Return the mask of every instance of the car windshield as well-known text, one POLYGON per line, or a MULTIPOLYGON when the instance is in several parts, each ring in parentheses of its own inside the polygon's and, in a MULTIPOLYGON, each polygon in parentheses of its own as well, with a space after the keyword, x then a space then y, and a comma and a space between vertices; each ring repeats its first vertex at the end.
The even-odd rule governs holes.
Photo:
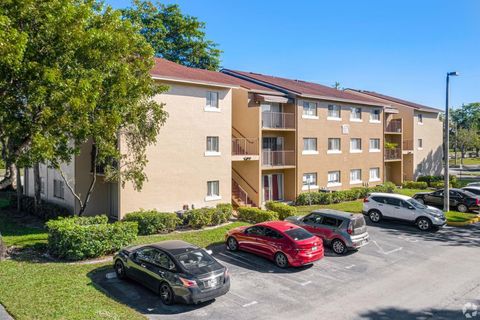
POLYGON ((308 239, 314 236, 309 232, 306 230, 302 228, 295 228, 285 231, 285 235, 286 234, 294 240, 296 241, 308 239))
POLYGON ((195 251, 187 252, 180 254, 176 256, 177 259, 183 267, 189 270, 197 268, 201 268, 214 263, 213 258, 207 253, 203 250, 197 250, 195 251))
POLYGON ((418 209, 426 209, 427 207, 416 200, 412 198, 412 199, 407 200, 407 203, 418 209))
POLYGON ((470 191, 466 190, 461 190, 463 191, 458 193, 460 193, 467 196, 468 197, 472 198, 476 198, 478 196, 470 191))

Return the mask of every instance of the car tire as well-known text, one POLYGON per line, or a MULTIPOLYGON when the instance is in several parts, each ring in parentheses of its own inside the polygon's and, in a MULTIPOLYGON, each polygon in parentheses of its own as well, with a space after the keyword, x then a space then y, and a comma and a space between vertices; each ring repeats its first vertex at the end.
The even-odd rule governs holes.
POLYGON ((238 241, 234 238, 233 237, 229 237, 227 240, 226 245, 228 250, 233 251, 238 251, 239 245, 238 246, 238 241))
POLYGON ((372 210, 368 212, 368 214, 370 221, 374 223, 378 223, 382 218, 382 215, 380 211, 376 210, 372 210))
POLYGON ((462 213, 466 213, 468 211, 468 207, 464 204, 458 204, 457 206, 457 210, 462 213))
POLYGON ((284 268, 288 267, 288 260, 287 256, 283 253, 281 252, 279 252, 275 254, 274 259, 276 266, 280 268, 284 268))
POLYGON ((118 279, 122 280, 126 279, 126 273, 124 263, 119 259, 118 258, 115 262, 114 267, 116 275, 118 279))
POLYGON ((173 291, 168 283, 164 282, 163 281, 160 285, 159 290, 160 299, 164 305, 172 305, 175 303, 175 299, 173 291))
POLYGON ((432 227, 432 223, 430 219, 423 217, 421 217, 417 219, 416 224, 418 228, 422 231, 427 231, 431 229, 432 227))
POLYGON ((420 198, 416 199, 415 200, 421 204, 425 205, 425 203, 424 199, 420 198))
POLYGON ((338 239, 334 239, 331 244, 332 249, 336 254, 341 255, 346 253, 347 252, 347 248, 345 244, 342 240, 338 239))

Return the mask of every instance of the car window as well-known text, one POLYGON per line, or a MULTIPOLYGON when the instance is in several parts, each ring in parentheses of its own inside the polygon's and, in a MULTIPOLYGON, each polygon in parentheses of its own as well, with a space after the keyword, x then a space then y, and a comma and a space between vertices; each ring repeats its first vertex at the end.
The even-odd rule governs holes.
POLYGON ((450 190, 449 193, 450 196, 453 197, 462 197, 462 195, 458 192, 450 190))
POLYGON ((209 265, 215 262, 213 258, 205 251, 200 249, 200 250, 191 251, 176 255, 178 261, 184 268, 189 270, 197 268, 201 268, 209 265))
POLYGON ((386 203, 393 206, 400 206, 402 200, 398 198, 388 197, 386 199, 386 203))
POLYGON ((443 196, 443 190, 439 190, 432 193, 434 196, 443 196))
POLYGON ((386 198, 384 197, 379 196, 375 196, 371 198, 373 199, 373 200, 380 203, 385 203, 386 205, 387 201, 386 203, 386 198))
POLYGON ((478 189, 465 188, 464 190, 472 193, 476 195, 479 195, 480 194, 480 190, 478 189))
POLYGON ((457 192, 460 194, 465 197, 471 197, 476 198, 477 195, 467 190, 463 190, 462 192, 457 192))
POLYGON ((275 239, 281 239, 282 237, 282 235, 278 232, 277 231, 267 227, 265 227, 264 232, 266 237, 272 238, 275 239))
POLYGON ((286 234, 294 240, 296 240, 295 241, 308 239, 314 236, 309 232, 306 230, 302 228, 293 228, 284 232, 286 234))
POLYGON ((324 225, 330 226, 337 227, 341 224, 342 221, 338 219, 326 216, 324 216, 321 224, 324 225))
POLYGON ((173 262, 168 256, 168 255, 163 252, 157 252, 155 257, 154 259, 154 263, 160 267, 168 270, 172 270, 176 267, 175 266, 173 262))
POLYGON ((416 200, 412 198, 412 199, 407 200, 406 203, 407 201, 407 208, 408 206, 408 205, 412 205, 414 207, 418 209, 426 209, 427 207, 416 200))
POLYGON ((245 233, 249 235, 263 236, 264 234, 264 228, 260 226, 254 226, 245 230, 245 233))
POLYGON ((140 260, 151 263, 154 263, 154 259, 156 255, 156 250, 152 248, 144 248, 137 251, 137 258, 140 260))
POLYGON ((305 223, 307 223, 320 224, 322 220, 322 216, 317 213, 311 213, 311 214, 304 218, 303 221, 305 223))

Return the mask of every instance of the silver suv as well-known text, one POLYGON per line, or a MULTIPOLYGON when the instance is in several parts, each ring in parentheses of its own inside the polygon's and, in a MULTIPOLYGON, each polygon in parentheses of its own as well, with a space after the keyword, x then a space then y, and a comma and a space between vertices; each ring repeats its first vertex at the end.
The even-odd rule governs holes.
POLYGON ((367 215, 372 222, 376 223, 383 219, 391 219, 407 221, 414 223, 421 231, 426 231, 434 227, 443 227, 446 223, 446 219, 444 213, 439 209, 429 206, 424 205, 412 198, 404 195, 385 193, 372 193, 364 199, 363 208, 363 213, 367 215))
POLYGON ((365 220, 363 216, 359 214, 355 214, 329 209, 316 210, 305 216, 292 216, 284 219, 300 226, 321 238, 326 245, 330 245, 336 254, 344 254, 350 249, 357 249, 369 243, 369 235, 367 231, 365 220))

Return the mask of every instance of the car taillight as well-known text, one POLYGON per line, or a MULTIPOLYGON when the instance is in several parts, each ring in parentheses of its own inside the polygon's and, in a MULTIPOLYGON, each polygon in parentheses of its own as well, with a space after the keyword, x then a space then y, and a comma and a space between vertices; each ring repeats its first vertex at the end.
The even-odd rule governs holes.
POLYGON ((369 202, 368 196, 367 198, 366 196, 363 200, 364 204, 365 203, 369 202))
POLYGON ((480 202, 479 198, 476 198, 476 205, 479 206, 480 202))
POLYGON ((353 224, 351 220, 350 222, 347 229, 347 233, 351 235, 353 232, 353 224))
POLYGON ((187 279, 180 277, 179 278, 180 280, 185 287, 196 287, 197 285, 196 281, 187 279))

